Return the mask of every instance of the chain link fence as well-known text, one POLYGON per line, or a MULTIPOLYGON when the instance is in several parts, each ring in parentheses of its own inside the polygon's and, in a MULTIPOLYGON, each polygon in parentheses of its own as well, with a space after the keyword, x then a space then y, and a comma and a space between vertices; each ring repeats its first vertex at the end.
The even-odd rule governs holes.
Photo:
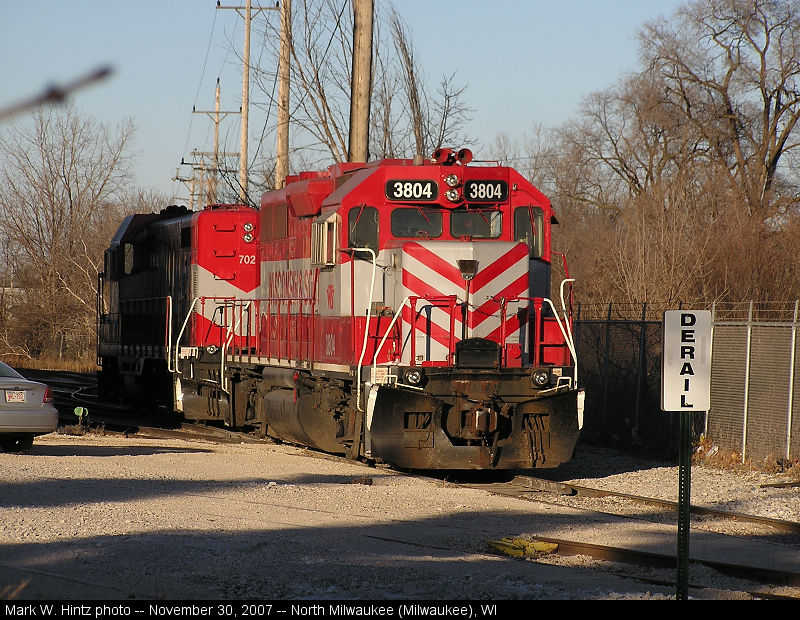
POLYGON ((586 439, 607 442, 633 443, 651 448, 663 454, 672 454, 677 448, 678 414, 661 412, 660 408, 663 311, 670 309, 711 309, 713 331, 711 394, 711 411, 694 416, 696 436, 704 432, 720 449, 741 453, 742 459, 797 458, 800 454, 800 381, 796 366, 798 358, 798 303, 746 303, 715 304, 710 308, 641 304, 578 305, 576 309, 575 330, 581 384, 586 388, 586 411, 583 435, 586 439))

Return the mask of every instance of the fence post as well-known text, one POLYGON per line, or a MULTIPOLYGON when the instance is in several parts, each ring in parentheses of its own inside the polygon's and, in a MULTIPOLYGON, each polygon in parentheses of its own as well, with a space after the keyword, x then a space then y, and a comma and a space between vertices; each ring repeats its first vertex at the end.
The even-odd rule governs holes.
POLYGON ((788 398, 786 444, 785 457, 788 461, 790 457, 791 439, 793 416, 793 399, 795 368, 795 355, 798 313, 798 307, 800 300, 796 300, 795 302, 791 333, 791 341, 788 398))
POLYGON ((604 366, 604 389, 603 412, 603 419, 604 423, 608 423, 607 416, 608 386, 609 360, 610 338, 611 326, 612 306, 613 302, 609 302, 606 325, 605 349, 604 366))
MULTIPOLYGON (((712 301, 711 316, 711 348, 712 370, 712 376, 711 380, 713 386, 714 378, 713 370, 714 350, 714 339, 716 315, 716 300, 712 301)), ((710 412, 704 412, 703 431, 703 436, 708 437, 708 428, 710 412)), ((712 404, 712 410, 713 408, 713 402, 712 404)))
POLYGON ((645 346, 646 327, 645 326, 647 302, 643 302, 641 316, 639 340, 639 355, 637 371, 637 389, 635 406, 634 427, 638 433, 638 429, 640 422, 639 418, 640 412, 640 403, 642 387, 645 346))
POLYGON ((744 391, 743 418, 742 445, 742 463, 744 464, 746 459, 747 433, 749 402, 749 386, 750 366, 752 331, 753 307, 753 300, 750 300, 748 310, 747 328, 745 366, 744 391))

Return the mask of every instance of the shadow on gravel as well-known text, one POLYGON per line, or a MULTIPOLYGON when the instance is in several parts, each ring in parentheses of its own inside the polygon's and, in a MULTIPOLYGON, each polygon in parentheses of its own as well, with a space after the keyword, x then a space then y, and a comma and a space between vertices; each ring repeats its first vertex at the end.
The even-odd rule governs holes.
MULTIPOLYGON (((15 544, 0 544, 0 591, 12 589, 21 600, 85 599, 252 600, 444 600, 578 599, 671 597, 673 585, 656 585, 605 569, 545 564, 496 555, 487 547, 487 540, 530 535, 559 537, 567 529, 576 537, 579 529, 600 527, 599 515, 591 525, 576 523, 573 515, 555 513, 533 517, 530 513, 513 511, 491 512, 470 510, 410 521, 390 520, 391 509, 387 508, 387 520, 359 522, 358 509, 336 510, 334 506, 300 507, 287 502, 251 501, 246 509, 233 510, 230 498, 217 498, 214 502, 194 501, 182 517, 172 514, 169 529, 154 529, 135 514, 98 515, 109 535, 69 534, 77 520, 55 522, 46 530, 49 540, 37 541, 34 529, 15 544), (54 541, 51 534, 60 528, 65 532, 54 541)), ((629 532, 626 538, 634 549, 662 551, 674 548, 674 535, 629 532)), ((665 568, 663 574, 650 572, 651 577, 670 583, 675 571, 665 568)), ((195 486, 182 481, 189 495, 195 486)))
MULTIPOLYGON (((299 474, 232 480, 130 478, 128 469, 113 478, 60 479, 42 478, 21 483, 0 481, 0 508, 5 516, 0 528, 0 593, 13 591, 20 600, 103 599, 233 600, 246 599, 478 600, 603 598, 614 592, 641 599, 647 592, 669 595, 675 590, 616 576, 609 571, 548 565, 495 555, 487 546, 487 540, 530 535, 578 539, 604 527, 623 535, 631 548, 646 551, 675 550, 674 532, 670 528, 658 534, 602 512, 580 521, 574 512, 526 505, 526 510, 484 508, 448 501, 448 490, 431 487, 430 494, 442 493, 441 502, 417 494, 427 516, 419 519, 397 519, 393 504, 405 497, 392 486, 379 487, 391 473, 374 472, 365 477, 340 474, 299 474), (334 490, 323 494, 309 486, 365 484, 368 477, 373 483, 363 495, 334 490), (23 511, 19 508, 34 508, 50 512, 23 511)), ((736 540, 735 551, 740 552, 743 542, 736 540)))
POLYGON ((173 530, 140 531, 148 527, 137 524, 137 515, 127 516, 128 521, 108 526, 118 534, 63 537, 55 541, 0 544, 0 588, 18 588, 17 597, 23 600, 99 599, 202 600, 366 600, 370 601, 413 600, 480 600, 601 598, 609 592, 671 594, 673 587, 658 587, 606 574, 497 556, 490 552, 485 540, 530 532, 530 516, 510 511, 499 516, 472 511, 414 521, 371 524, 345 523, 353 515, 342 512, 339 526, 332 523, 338 519, 327 513, 324 522, 317 512, 331 512, 331 506, 307 511, 311 516, 298 517, 297 524, 287 522, 288 513, 276 514, 273 506, 255 506, 242 524, 218 501, 209 507, 198 503, 184 525, 173 530), (210 523, 203 529, 190 526, 199 521, 210 523))
MULTIPOLYGON (((321 485, 366 484, 370 486, 381 477, 377 476, 360 477, 343 475, 301 475, 284 477, 239 479, 234 481, 182 480, 164 480, 156 478, 130 478, 126 477, 65 479, 59 478, 48 478, 22 482, 0 481, 0 508, 16 507, 39 508, 84 505, 102 502, 119 502, 143 500, 185 495, 189 496, 208 494, 210 499, 217 500, 213 495, 222 492, 250 491, 263 494, 258 496, 259 501, 268 501, 271 494, 283 487, 321 485)), ((187 452, 211 452, 202 450, 189 450, 137 448, 107 448, 111 453, 104 456, 133 456, 187 452)), ((92 456, 103 456, 94 453, 101 448, 85 448, 80 454, 92 456)), ((67 452, 58 455, 78 454, 67 452)))
POLYGON ((195 448, 178 448, 170 446, 106 446, 37 444, 35 440, 33 447, 25 454, 30 457, 37 456, 86 456, 101 457, 134 456, 175 453, 212 453, 214 450, 195 448))

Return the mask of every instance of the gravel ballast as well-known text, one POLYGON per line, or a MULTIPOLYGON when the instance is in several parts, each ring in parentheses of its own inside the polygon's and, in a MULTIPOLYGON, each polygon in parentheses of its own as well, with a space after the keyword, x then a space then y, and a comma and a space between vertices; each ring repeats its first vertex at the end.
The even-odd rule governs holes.
MULTIPOLYGON (((490 552, 487 540, 532 535, 622 543, 637 548, 675 550, 674 526, 653 526, 605 512, 546 501, 523 501, 427 478, 405 476, 387 469, 317 457, 292 446, 263 443, 221 444, 204 441, 95 435, 73 436, 52 434, 38 438, 28 454, 0 454, 0 598, 31 600, 75 599, 254 600, 453 600, 674 598, 675 588, 636 580, 617 567, 576 559, 519 560, 490 552)), ((761 486, 782 478, 772 474, 732 472, 694 466, 692 474, 692 503, 799 521, 800 489, 761 486)), ((649 463, 610 462, 607 454, 579 450, 575 461, 559 471, 559 479, 676 500, 678 468, 649 463)), ((718 589, 692 590, 693 598, 750 598, 747 585, 721 581, 718 589)), ((691 531, 699 547, 713 533, 691 531)))

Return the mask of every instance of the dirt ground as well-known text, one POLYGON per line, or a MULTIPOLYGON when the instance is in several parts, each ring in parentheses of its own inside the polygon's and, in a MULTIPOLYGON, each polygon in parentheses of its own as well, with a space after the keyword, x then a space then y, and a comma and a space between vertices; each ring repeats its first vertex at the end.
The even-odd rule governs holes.
POLYGON ((404 476, 385 469, 315 457, 296 447, 266 443, 231 444, 100 435, 72 436, 53 434, 38 438, 28 454, 0 454, 0 600, 357 600, 361 601, 563 599, 672 599, 675 587, 651 585, 594 563, 550 564, 501 556, 490 550, 487 540, 535 534, 577 540, 606 538, 646 550, 674 550, 674 530, 654 530, 615 518, 539 502, 525 502, 429 479, 404 476))

